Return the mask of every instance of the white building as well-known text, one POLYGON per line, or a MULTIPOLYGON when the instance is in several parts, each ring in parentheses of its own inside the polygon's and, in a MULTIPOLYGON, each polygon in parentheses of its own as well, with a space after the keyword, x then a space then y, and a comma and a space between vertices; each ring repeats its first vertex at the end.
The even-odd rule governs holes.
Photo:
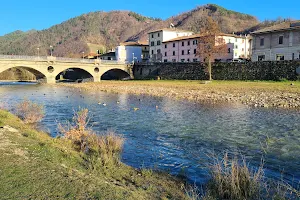
POLYGON ((149 51, 150 57, 150 61, 155 62, 160 62, 163 60, 162 56, 163 58, 162 50, 164 46, 162 43, 166 41, 170 40, 174 38, 185 36, 189 36, 193 34, 193 32, 189 31, 181 30, 174 28, 164 28, 166 29, 161 29, 154 31, 148 33, 149 40, 149 47, 150 45, 149 51))
MULTIPOLYGON (((162 53, 162 62, 196 62, 203 61, 203 57, 202 59, 200 54, 199 56, 197 53, 198 42, 201 36, 202 35, 198 34, 174 38, 170 40, 163 42, 162 53)), ((227 53, 217 56, 215 60, 222 61, 227 61, 238 58, 250 58, 251 48, 251 40, 249 36, 240 36, 229 34, 220 34, 217 38, 222 38, 227 45, 227 53)))
POLYGON ((134 42, 123 42, 125 43, 121 43, 120 45, 116 47, 116 60, 118 61, 130 63, 135 62, 141 62, 144 60, 149 58, 149 47, 148 43, 134 42))
POLYGON ((272 61, 289 60, 293 60, 300 59, 300 19, 299 21, 285 22, 269 27, 251 33, 253 38, 252 61, 272 61))

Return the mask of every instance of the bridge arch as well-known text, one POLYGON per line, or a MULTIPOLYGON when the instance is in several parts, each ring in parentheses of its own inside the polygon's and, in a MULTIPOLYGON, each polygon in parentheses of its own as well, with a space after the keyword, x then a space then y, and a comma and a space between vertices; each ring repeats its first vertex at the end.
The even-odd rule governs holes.
POLYGON ((54 67, 55 74, 54 72, 55 78, 56 80, 60 80, 62 78, 66 81, 81 81, 85 80, 89 82, 93 82, 95 80, 94 73, 92 72, 96 71, 99 72, 99 70, 95 70, 93 71, 86 69, 85 69, 82 67, 77 67, 67 66, 69 67, 64 67, 64 69, 59 68, 59 70, 56 70, 54 67))
POLYGON ((130 74, 126 71, 122 69, 117 68, 113 68, 111 69, 110 69, 106 71, 101 75, 100 80, 117 80, 130 79, 130 74))
POLYGON ((45 73, 41 71, 34 66, 17 65, 15 66, 11 65, 7 65, 5 66, 0 68, 0 74, 5 72, 11 69, 23 69, 29 72, 35 76, 36 80, 39 80, 44 79, 46 81, 47 77, 45 73))

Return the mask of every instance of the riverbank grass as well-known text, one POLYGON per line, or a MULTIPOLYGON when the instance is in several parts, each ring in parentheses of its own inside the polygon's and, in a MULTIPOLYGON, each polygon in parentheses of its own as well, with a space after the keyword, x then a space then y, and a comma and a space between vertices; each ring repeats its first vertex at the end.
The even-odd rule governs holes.
POLYGON ((51 138, 47 134, 36 131, 16 117, 6 111, 0 110, 0 181, 0 190, 2 199, 187 199, 181 181, 165 173, 155 172, 146 175, 140 171, 127 166, 120 162, 116 165, 102 166, 96 170, 88 168, 85 164, 86 160, 84 154, 75 150, 73 144, 70 140, 66 140, 59 138, 51 138))

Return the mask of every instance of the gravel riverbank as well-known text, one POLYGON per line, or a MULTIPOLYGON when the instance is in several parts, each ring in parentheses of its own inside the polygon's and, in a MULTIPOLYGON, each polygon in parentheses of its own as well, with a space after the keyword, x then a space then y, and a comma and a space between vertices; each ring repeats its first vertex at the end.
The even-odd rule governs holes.
POLYGON ((169 97, 179 99, 185 99, 198 102, 219 103, 234 103, 243 104, 252 107, 269 107, 292 108, 300 108, 300 82, 253 82, 231 81, 214 81, 210 83, 195 81, 102 81, 99 83, 67 84, 62 84, 60 85, 87 90, 121 93, 127 93, 139 95, 149 95, 161 97, 169 97))

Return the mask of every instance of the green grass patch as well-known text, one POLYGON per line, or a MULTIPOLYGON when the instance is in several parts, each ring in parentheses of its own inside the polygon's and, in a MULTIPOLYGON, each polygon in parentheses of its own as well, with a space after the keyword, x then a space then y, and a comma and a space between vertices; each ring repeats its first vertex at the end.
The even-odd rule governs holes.
POLYGON ((165 199, 186 199, 185 193, 181 187, 183 183, 179 180, 167 174, 155 172, 149 173, 145 176, 140 171, 125 165, 121 163, 117 165, 104 166, 96 170, 91 170, 86 167, 83 153, 74 150, 72 142, 57 138, 52 138, 45 133, 36 131, 16 117, 5 111, 0 110, 0 122, 18 130, 20 132, 11 132, 4 129, 0 129, 0 185, 1 199, 165 199))

